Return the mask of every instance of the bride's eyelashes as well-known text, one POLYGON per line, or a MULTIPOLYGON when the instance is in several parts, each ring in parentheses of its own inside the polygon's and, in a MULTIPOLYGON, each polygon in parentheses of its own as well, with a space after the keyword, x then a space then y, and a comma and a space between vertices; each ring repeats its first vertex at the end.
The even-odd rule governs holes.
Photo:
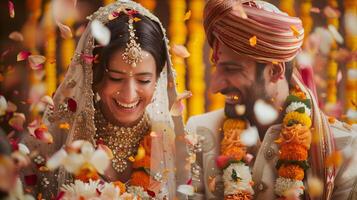
MULTIPOLYGON (((122 78, 119 78, 109 77, 110 80, 116 82, 121 82, 125 79, 122 78)), ((136 80, 141 84, 145 84, 143 85, 151 83, 153 81, 149 80, 136 80)))

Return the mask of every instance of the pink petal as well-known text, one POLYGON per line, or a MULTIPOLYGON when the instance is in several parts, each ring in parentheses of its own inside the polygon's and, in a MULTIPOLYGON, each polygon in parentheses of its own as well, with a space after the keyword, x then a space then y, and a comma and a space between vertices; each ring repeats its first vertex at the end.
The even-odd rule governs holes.
POLYGON ((192 183, 192 178, 190 178, 187 182, 186 184, 189 185, 193 184, 192 183))
POLYGON ((92 61, 94 61, 96 57, 94 56, 93 56, 86 54, 82 54, 81 57, 85 62, 85 63, 90 64, 94 62, 92 61))
POLYGON ((182 58, 187 58, 191 55, 190 54, 185 46, 181 45, 176 45, 175 43, 172 47, 172 53, 182 58))
POLYGON ((17 61, 22 61, 27 59, 31 54, 30 52, 26 51, 22 51, 18 53, 17 57, 17 61))
POLYGON ((41 141, 49 144, 53 143, 53 139, 52 135, 48 132, 47 133, 47 128, 41 127, 39 128, 37 128, 34 132, 36 138, 41 141))
POLYGON ((36 137, 35 135, 35 131, 40 125, 38 120, 36 120, 32 121, 30 124, 29 123, 27 128, 28 130, 28 131, 30 134, 31 135, 34 137, 36 137))
POLYGON ((24 179, 26 186, 32 186, 36 184, 37 182, 37 178, 36 174, 32 174, 30 175, 24 176, 24 179))
POLYGON ((8 1, 8 5, 9 13, 10 17, 13 18, 15 17, 15 10, 14 5, 12 1, 8 1))
POLYGON ((9 34, 9 38, 15 41, 22 42, 24 39, 23 35, 19 32, 15 31, 9 34))
POLYGON ((320 9, 316 7, 312 7, 310 10, 310 12, 315 13, 320 13, 320 9))
POLYGON ((73 36, 71 29, 66 25, 63 24, 59 22, 57 22, 57 25, 59 28, 61 35, 62 38, 67 39, 72 38, 73 36))
POLYGON ((68 108, 70 111, 75 112, 76 112, 77 108, 77 103, 74 99, 70 98, 69 98, 67 102, 68 108))
POLYGON ((36 70, 43 67, 42 64, 46 61, 46 57, 45 57, 41 55, 30 55, 28 58, 30 65, 31 68, 35 70, 36 70))
POLYGON ((24 114, 22 113, 14 113, 13 117, 9 120, 9 125, 18 131, 22 131, 23 129, 23 125, 26 119, 24 114))

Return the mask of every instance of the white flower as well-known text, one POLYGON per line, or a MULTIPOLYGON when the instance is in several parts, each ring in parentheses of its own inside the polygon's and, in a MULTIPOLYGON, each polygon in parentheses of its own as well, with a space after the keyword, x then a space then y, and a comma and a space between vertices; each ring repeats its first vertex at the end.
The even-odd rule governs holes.
POLYGON ((304 185, 302 181, 301 181, 285 178, 280 177, 276 179, 275 189, 275 193, 280 196, 285 196, 287 192, 293 190, 298 194, 300 195, 304 193, 304 185))
POLYGON ((114 200, 119 198, 120 194, 120 189, 113 184, 111 184, 105 183, 103 189, 101 190, 101 194, 100 199, 103 200, 114 200))
POLYGON ((232 163, 234 164, 230 164, 224 171, 223 174, 223 178, 225 189, 224 194, 227 195, 231 194, 235 194, 238 190, 247 192, 254 195, 254 191, 251 185, 252 178, 249 166, 247 166, 243 163, 232 163), (237 181, 232 180, 232 176, 233 170, 236 172, 236 176, 240 179, 237 181))
POLYGON ((289 113, 294 111, 302 107, 304 107, 305 111, 305 113, 309 116, 311 116, 311 109, 308 108, 304 103, 300 102, 292 102, 286 109, 286 113, 289 113))
POLYGON ((111 34, 108 28, 99 21, 97 20, 93 20, 91 24, 91 31, 93 36, 100 44, 105 46, 109 44, 110 40, 111 34))
POLYGON ((100 187, 99 182, 100 181, 92 181, 91 179, 89 183, 85 183, 79 180, 75 180, 75 182, 69 185, 63 185, 61 190, 65 193, 63 197, 64 200, 76 200, 80 198, 80 197, 84 197, 84 199, 92 199, 100 196, 99 195, 97 191, 97 189, 100 187))
POLYGON ((188 185, 184 184, 183 185, 179 185, 177 191, 183 194, 190 196, 194 195, 194 187, 192 185, 188 185))

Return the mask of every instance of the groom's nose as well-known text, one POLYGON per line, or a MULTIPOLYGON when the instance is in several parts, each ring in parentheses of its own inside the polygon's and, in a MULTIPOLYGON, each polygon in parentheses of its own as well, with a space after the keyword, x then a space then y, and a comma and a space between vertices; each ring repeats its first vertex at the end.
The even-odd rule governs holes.
POLYGON ((213 93, 218 93, 222 90, 228 87, 228 83, 226 78, 224 74, 220 70, 216 70, 212 73, 211 77, 210 90, 213 93))

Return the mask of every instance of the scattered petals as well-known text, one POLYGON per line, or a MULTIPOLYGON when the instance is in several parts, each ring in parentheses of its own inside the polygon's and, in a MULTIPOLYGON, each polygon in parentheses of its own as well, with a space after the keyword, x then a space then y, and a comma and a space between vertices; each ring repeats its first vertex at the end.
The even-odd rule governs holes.
POLYGON ((232 159, 230 157, 222 155, 221 155, 217 157, 215 161, 216 161, 216 164, 219 169, 223 169, 230 163, 228 162, 232 159))
POLYGON ((254 47, 255 45, 256 47, 257 41, 257 37, 255 36, 251 37, 249 40, 250 46, 254 47))
POLYGON ((17 57, 17 61, 22 61, 27 59, 31 54, 30 52, 26 51, 22 51, 18 53, 17 57))
POLYGON ((11 33, 10 32, 9 37, 10 39, 15 41, 22 42, 24 39, 23 35, 19 32, 16 31, 11 33))
POLYGON ((244 131, 240 136, 241 142, 245 145, 249 147, 255 145, 259 139, 259 135, 258 131, 256 127, 250 127, 244 131))
POLYGON ((30 163, 31 162, 28 156, 24 154, 19 152, 20 151, 16 151, 11 154, 12 159, 15 161, 16 167, 20 169, 21 168, 28 166, 30 163))
POLYGON ((27 155, 31 152, 30 151, 27 146, 21 143, 18 144, 19 150, 22 154, 27 155))
POLYGON ((135 158, 132 156, 131 155, 128 159, 129 161, 134 162, 135 162, 135 158))
POLYGON ((176 45, 175 43, 172 47, 172 53, 182 58, 187 58, 191 55, 190 54, 185 46, 181 45, 176 45))
POLYGON ((316 14, 320 13, 320 9, 316 7, 312 7, 310 10, 311 13, 318 13, 316 14))
POLYGON ((321 196, 323 191, 323 187, 324 185, 323 183, 319 178, 315 177, 309 177, 307 180, 307 189, 310 196, 316 198, 321 196))
POLYGON ((345 41, 344 40, 342 36, 338 31, 335 26, 330 24, 329 26, 328 24, 328 29, 332 35, 333 37, 336 41, 337 42, 340 44, 341 44, 345 41))
POLYGON ((98 149, 100 149, 107 153, 107 155, 109 159, 113 159, 114 157, 112 150, 107 146, 103 144, 99 144, 98 147, 98 149))
POLYGON ((6 115, 5 114, 7 110, 8 105, 6 100, 4 96, 0 95, 0 116, 6 115))
POLYGON ((77 103, 74 99, 70 98, 67 100, 68 109, 72 112, 76 112, 77 108, 77 103))
POLYGON ((110 160, 107 153, 103 150, 101 149, 97 149, 93 154, 90 162, 100 174, 104 174, 105 169, 106 170, 110 163, 110 160))
POLYGON ((91 31, 93 36, 101 45, 105 46, 109 44, 110 38, 110 32, 108 28, 99 21, 97 20, 93 20, 91 24, 91 31))
POLYGON ((53 138, 52 136, 48 131, 47 127, 42 126, 42 127, 37 128, 34 132, 35 137, 39 140, 46 143, 50 144, 53 143, 53 138))
POLYGON ((257 100, 254 105, 254 112, 257 119, 259 123, 263 124, 261 125, 266 125, 271 123, 275 121, 278 117, 278 113, 276 109, 271 105, 262 100, 257 100))
POLYGON ((300 34, 297 28, 293 25, 291 25, 290 28, 292 31, 294 35, 294 36, 298 38, 300 35, 300 34))
POLYGON ((60 129, 69 130, 70 128, 70 127, 69 123, 61 123, 59 126, 60 129))
POLYGON ((24 129, 23 126, 24 123, 26 119, 24 114, 22 113, 14 113, 13 117, 9 120, 9 125, 18 131, 22 131, 24 129))
POLYGON ((191 185, 179 185, 177 191, 183 194, 191 196, 194 195, 194 187, 191 185))
POLYGON ((191 10, 189 10, 189 11, 185 13, 184 17, 184 21, 189 20, 191 16, 191 10))
POLYGON ((69 39, 73 37, 72 31, 71 31, 70 27, 59 22, 57 22, 57 27, 58 25, 61 35, 61 37, 65 39, 69 39))
POLYGON ((56 169, 61 166, 63 162, 67 155, 67 152, 63 149, 61 149, 51 156, 52 157, 48 159, 46 163, 47 169, 48 167, 51 171, 52 170, 56 169))
POLYGON ((13 18, 15 17, 15 9, 14 5, 12 1, 8 1, 8 5, 9 13, 10 17, 13 18))
POLYGON ((333 153, 327 157, 325 162, 326 166, 332 166, 339 167, 341 165, 343 161, 343 157, 341 152, 337 151, 333 153))
POLYGON ((41 69, 43 67, 42 64, 46 61, 46 57, 45 57, 41 55, 31 55, 28 57, 29 63, 31 68, 35 70, 41 69))
POLYGON ((235 107, 235 111, 238 116, 244 115, 244 114, 246 110, 246 106, 242 104, 237 104, 235 107))

